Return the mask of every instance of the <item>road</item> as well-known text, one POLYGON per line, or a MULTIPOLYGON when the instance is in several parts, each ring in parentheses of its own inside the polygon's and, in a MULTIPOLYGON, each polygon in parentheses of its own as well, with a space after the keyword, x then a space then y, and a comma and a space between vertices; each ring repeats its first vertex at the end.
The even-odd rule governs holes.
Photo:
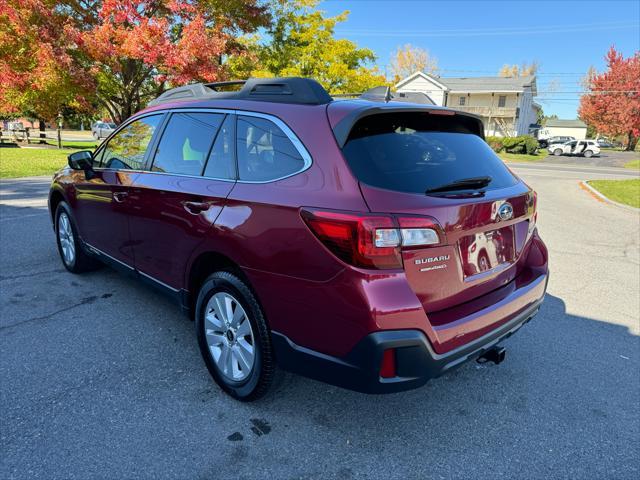
POLYGON ((66 273, 58 259, 45 203, 48 180, 2 181, 0 204, 0 306, 0 415, 0 478, 86 479, 173 478, 203 479, 226 478, 481 478, 638 478, 640 471, 640 279, 640 215, 599 201, 578 187, 579 179, 637 176, 626 170, 529 165, 512 167, 539 192, 539 228, 550 249, 551 275, 548 295, 537 318, 506 342, 507 359, 501 366, 470 364, 415 391, 383 396, 365 396, 292 375, 284 375, 271 395, 259 403, 241 404, 225 396, 211 381, 198 352, 193 327, 167 299, 134 280, 106 268, 80 277, 66 273))

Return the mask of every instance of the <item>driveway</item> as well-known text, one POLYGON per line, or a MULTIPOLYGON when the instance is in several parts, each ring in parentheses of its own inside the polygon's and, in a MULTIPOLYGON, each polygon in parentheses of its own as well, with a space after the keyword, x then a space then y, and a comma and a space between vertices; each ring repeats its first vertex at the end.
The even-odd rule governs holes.
POLYGON ((417 390, 385 396, 365 396, 292 375, 282 375, 274 393, 259 403, 241 404, 224 395, 211 381, 197 349, 193 326, 168 299, 134 280, 107 269, 75 277, 64 270, 57 256, 45 200, 48 179, 1 182, 0 215, 0 383, 0 478, 88 479, 97 478, 180 478, 191 479, 238 478, 510 478, 638 478, 640 471, 640 324, 640 221, 638 214, 600 202, 578 187, 578 179, 633 176, 631 171, 533 165, 512 167, 539 192, 539 228, 550 249, 551 275, 548 295, 537 317, 507 342, 507 360, 499 366, 470 364, 417 390))

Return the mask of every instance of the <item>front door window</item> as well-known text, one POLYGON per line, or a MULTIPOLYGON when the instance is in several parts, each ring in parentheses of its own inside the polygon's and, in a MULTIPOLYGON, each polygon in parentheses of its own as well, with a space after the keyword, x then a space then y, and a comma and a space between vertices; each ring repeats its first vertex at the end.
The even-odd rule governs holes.
POLYGON ((94 166, 109 169, 144 170, 145 154, 155 131, 160 124, 162 118, 162 114, 144 117, 131 123, 123 128, 111 139, 94 160, 94 166))

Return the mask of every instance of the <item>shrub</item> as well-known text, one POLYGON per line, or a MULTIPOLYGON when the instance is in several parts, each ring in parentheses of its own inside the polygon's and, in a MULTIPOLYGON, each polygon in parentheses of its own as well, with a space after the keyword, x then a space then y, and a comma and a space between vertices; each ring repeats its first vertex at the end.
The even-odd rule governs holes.
POLYGON ((525 135, 525 145, 526 153, 530 155, 535 155, 537 151, 539 144, 537 139, 529 135, 525 135))
POLYGON ((538 143, 536 139, 529 135, 521 135, 523 136, 511 137, 506 137, 501 141, 505 151, 509 153, 522 154, 528 154, 532 155, 535 154, 538 147, 538 143))
POLYGON ((493 150, 497 153, 501 152, 504 148, 503 143, 503 137, 490 136, 486 138, 486 141, 493 150))

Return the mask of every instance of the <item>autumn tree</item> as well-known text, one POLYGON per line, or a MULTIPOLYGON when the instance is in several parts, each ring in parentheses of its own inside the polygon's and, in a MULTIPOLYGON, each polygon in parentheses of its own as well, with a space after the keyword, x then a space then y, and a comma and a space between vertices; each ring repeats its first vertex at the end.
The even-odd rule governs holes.
POLYGON ((325 17, 324 12, 317 10, 318 0, 276 0, 272 7, 273 20, 264 42, 257 41, 257 63, 245 74, 255 76, 299 76, 316 78, 330 93, 357 93, 373 87, 386 84, 386 79, 376 68, 369 65, 376 59, 373 50, 360 48, 352 41, 345 39, 335 39, 334 32, 337 24, 346 20, 349 12, 346 11, 334 17, 325 17))
POLYGON ((529 64, 525 63, 519 66, 516 64, 511 65, 509 64, 504 64, 502 68, 499 70, 498 75, 502 77, 521 77, 535 75, 539 69, 539 63, 536 61, 534 61, 529 64))
POLYGON ((438 70, 438 64, 437 59, 430 54, 427 50, 417 47, 412 46, 411 44, 406 44, 402 47, 398 47, 393 53, 391 59, 391 69, 395 83, 418 71, 429 73, 436 73, 438 70))
POLYGON ((223 56, 244 54, 243 46, 234 38, 243 32, 252 31, 268 24, 268 11, 255 0, 155 0, 103 0, 93 27, 82 33, 80 42, 89 62, 91 72, 97 79, 97 99, 117 122, 121 122, 162 92, 167 85, 178 85, 193 81, 218 81, 226 78, 223 56))
POLYGON ((596 127, 599 132, 611 136, 625 135, 627 139, 627 150, 634 150, 640 136, 640 51, 626 59, 612 46, 606 55, 607 71, 599 74, 592 72, 588 84, 588 92, 581 97, 578 113, 581 119, 588 124, 596 127))
POLYGON ((34 112, 47 118, 70 106, 89 107, 95 102, 106 110, 115 121, 121 122, 169 86, 195 81, 214 81, 226 78, 224 59, 230 55, 242 56, 245 52, 241 43, 236 41, 237 36, 267 25, 269 21, 268 9, 258 0, 53 0, 0 0, 0 100, 4 110, 11 112, 34 112))
POLYGON ((78 32, 66 14, 56 8, 57 2, 50 0, 0 0, 0 115, 5 117, 25 115, 39 119, 41 132, 44 132, 44 120, 53 120, 63 108, 72 109, 79 112, 85 112, 91 109, 89 98, 95 85, 91 76, 78 61, 78 53, 74 43, 78 32))

